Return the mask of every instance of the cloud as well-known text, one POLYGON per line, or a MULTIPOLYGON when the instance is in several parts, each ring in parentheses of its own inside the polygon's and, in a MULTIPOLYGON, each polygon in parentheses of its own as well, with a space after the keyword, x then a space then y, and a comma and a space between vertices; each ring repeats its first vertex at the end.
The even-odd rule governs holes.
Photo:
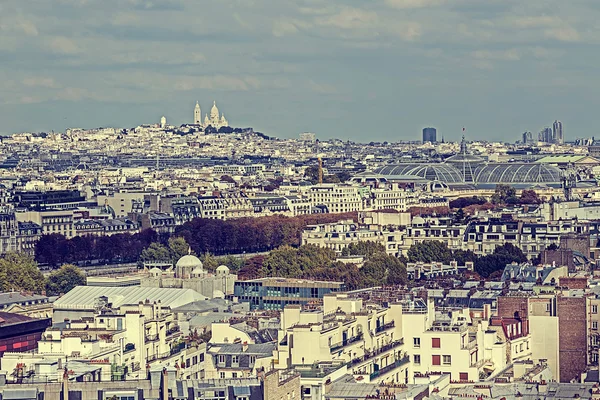
POLYGON ((394 33, 402 39, 406 41, 413 41, 419 38, 422 34, 422 25, 418 22, 410 21, 412 22, 400 23, 392 27, 392 32, 394 33))
POLYGON ((43 77, 28 77, 22 80, 22 84, 27 87, 31 87, 52 88, 59 88, 60 86, 53 78, 43 77))
POLYGON ((298 32, 298 29, 294 23, 288 20, 278 20, 273 23, 272 34, 276 37, 282 37, 290 34, 294 34, 298 32))
POLYGON ((576 42, 580 40, 580 36, 579 32, 575 29, 569 26, 564 26, 562 27, 558 27, 545 30, 544 34, 547 38, 554 39, 564 42, 576 42))
POLYGON ((550 27, 562 24, 562 20, 556 16, 541 15, 539 16, 529 16, 512 18, 510 21, 514 26, 521 28, 531 28, 550 27))
POLYGON ((444 0, 385 0, 386 4, 391 7, 401 9, 410 9, 421 8, 434 7, 442 5, 447 2, 444 0))
POLYGON ((49 46, 54 53, 66 55, 71 55, 79 53, 80 49, 74 41, 64 36, 54 37, 54 38, 50 39, 49 46))
POLYGON ((337 89, 334 85, 326 83, 318 83, 312 80, 309 81, 309 86, 312 91, 321 94, 334 94, 339 93, 337 89))
POLYGON ((39 35, 38 29, 35 23, 30 20, 17 17, 13 19, 7 17, 6 20, 0 20, 0 32, 8 32, 21 33, 27 36, 34 37, 39 35))
POLYGON ((517 61, 521 59, 518 49, 509 49, 507 50, 496 51, 486 50, 478 50, 471 53, 472 57, 478 60, 488 60, 511 61, 517 61))
POLYGON ((316 17, 317 24, 341 29, 346 29, 351 30, 364 28, 374 26, 378 21, 378 16, 376 12, 352 7, 345 7, 333 15, 316 17))
POLYGON ((240 77, 220 75, 216 75, 214 76, 188 76, 179 78, 174 81, 172 88, 179 91, 208 90, 248 91, 260 88, 260 81, 254 77, 240 77))

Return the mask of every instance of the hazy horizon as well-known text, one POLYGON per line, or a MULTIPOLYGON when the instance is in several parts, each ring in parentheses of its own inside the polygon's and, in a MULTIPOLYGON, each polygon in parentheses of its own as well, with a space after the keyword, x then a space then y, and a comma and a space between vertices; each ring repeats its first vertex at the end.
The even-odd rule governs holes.
POLYGON ((5 134, 27 131, 62 131, 70 127, 130 127, 145 123, 157 123, 163 114, 171 125, 191 123, 195 102, 200 101, 203 115, 209 111, 214 99, 233 127, 248 127, 279 138, 296 137, 301 131, 315 132, 319 138, 351 139, 358 142, 420 140, 422 127, 432 126, 448 141, 458 141, 465 125, 468 139, 516 141, 524 131, 537 132, 557 119, 563 121, 566 140, 596 135, 594 115, 600 104, 596 94, 600 85, 595 78, 595 45, 600 35, 600 3, 593 0, 565 1, 467 0, 376 0, 367 4, 356 0, 307 0, 274 2, 234 0, 206 3, 189 0, 104 0, 56 0, 51 2, 6 0, 0 4, 0 78, 2 130, 5 134))

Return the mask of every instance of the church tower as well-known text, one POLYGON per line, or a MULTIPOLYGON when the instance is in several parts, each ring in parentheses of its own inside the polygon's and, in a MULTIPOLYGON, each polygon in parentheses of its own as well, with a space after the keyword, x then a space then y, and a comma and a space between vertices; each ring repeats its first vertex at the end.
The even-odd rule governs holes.
POLYGON ((199 105, 198 100, 194 109, 194 123, 195 125, 199 125, 202 123, 201 118, 201 109, 199 105))

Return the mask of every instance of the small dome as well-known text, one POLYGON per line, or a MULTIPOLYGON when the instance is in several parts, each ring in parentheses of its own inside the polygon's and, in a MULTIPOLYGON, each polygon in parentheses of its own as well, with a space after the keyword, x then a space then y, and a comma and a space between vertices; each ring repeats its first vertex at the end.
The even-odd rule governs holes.
POLYGON ((158 276, 162 275, 162 270, 156 267, 155 267, 151 269, 150 268, 149 273, 154 276, 158 276))
POLYGON ((196 256, 189 254, 180 258, 177 262, 176 267, 181 268, 191 268, 192 270, 198 268, 203 268, 203 265, 201 261, 196 256))
POLYGON ((216 107, 216 102, 217 101, 213 102, 213 107, 212 105, 211 111, 210 113, 212 118, 220 116, 219 115, 219 111, 217 105, 216 107))
POLYGON ((421 217, 419 216, 417 216, 412 219, 412 224, 415 225, 423 225, 425 224, 425 220, 421 217))
POLYGON ((229 272, 230 270, 227 266, 223 265, 219 265, 221 266, 217 267, 216 271, 219 272, 229 272))

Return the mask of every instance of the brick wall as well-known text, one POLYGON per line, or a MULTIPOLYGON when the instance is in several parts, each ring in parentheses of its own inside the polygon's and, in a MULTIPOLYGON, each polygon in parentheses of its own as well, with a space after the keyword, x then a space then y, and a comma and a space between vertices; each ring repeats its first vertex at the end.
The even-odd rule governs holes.
POLYGON ((583 277, 579 278, 571 277, 559 277, 559 286, 564 288, 565 287, 569 289, 586 289, 588 285, 588 281, 587 278, 583 277))
POLYGON ((584 297, 557 297, 557 315, 559 319, 559 360, 560 382, 569 382, 573 379, 579 379, 581 374, 586 368, 587 349, 586 301, 584 297))
POLYGON ((557 250, 545 250, 541 252, 541 263, 545 265, 567 266, 570 272, 575 269, 573 258, 573 250, 569 249, 559 249, 557 250))
POLYGON ((264 396, 264 400, 301 400, 302 396, 300 382, 300 375, 296 374, 288 375, 280 379, 279 371, 275 370, 268 373, 264 376, 263 384, 264 396))
POLYGON ((590 239, 589 235, 578 235, 571 234, 567 235, 562 235, 560 238, 560 249, 569 249, 573 251, 577 251, 588 257, 590 256, 590 239))
POLYGON ((528 318, 528 297, 506 296, 500 296, 498 299, 497 313, 499 317, 510 318, 514 318, 517 311, 520 318, 528 318))

